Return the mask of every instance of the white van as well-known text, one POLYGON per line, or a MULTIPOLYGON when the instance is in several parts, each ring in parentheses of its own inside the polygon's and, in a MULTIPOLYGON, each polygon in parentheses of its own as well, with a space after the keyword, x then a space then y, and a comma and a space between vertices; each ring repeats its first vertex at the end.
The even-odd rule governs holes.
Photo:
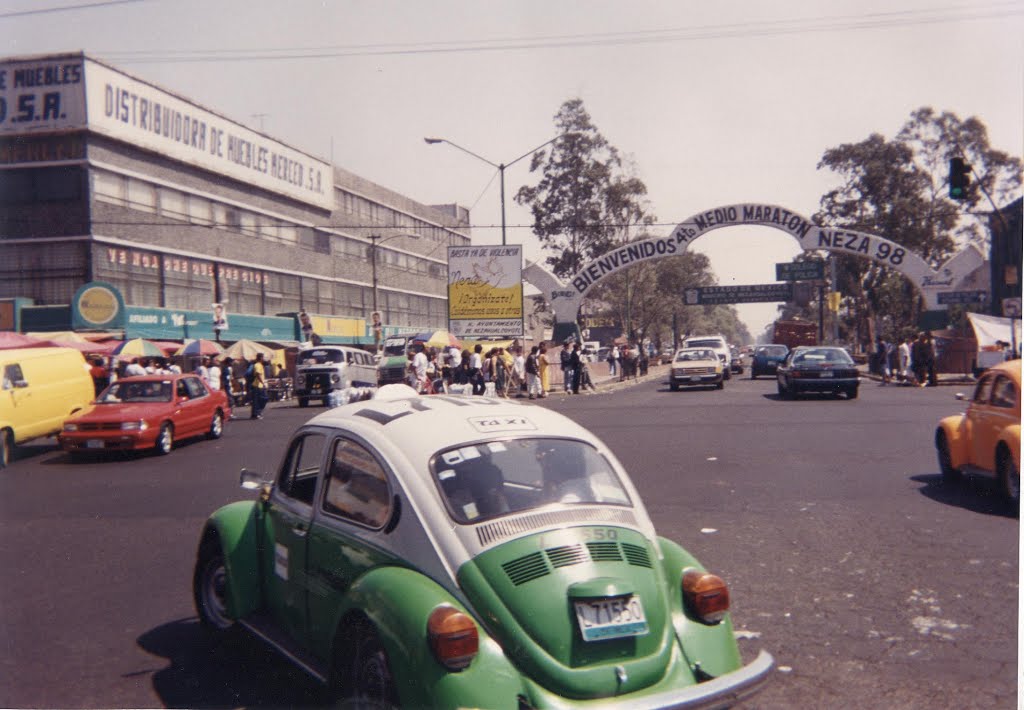
POLYGON ((300 407, 306 407, 313 398, 326 405, 333 392, 337 391, 343 402, 367 396, 377 387, 377 367, 373 354, 357 348, 331 345, 304 349, 297 354, 294 393, 300 407))
POLYGON ((724 371, 724 379, 730 379, 733 365, 731 350, 725 338, 720 335, 708 335, 704 336, 691 336, 686 338, 683 342, 681 347, 686 348, 709 348, 715 351, 723 365, 724 371))
POLYGON ((14 446, 32 439, 53 435, 59 433, 66 418, 89 405, 94 397, 94 384, 82 354, 71 348, 53 347, 0 350, 0 470, 9 464, 14 446))

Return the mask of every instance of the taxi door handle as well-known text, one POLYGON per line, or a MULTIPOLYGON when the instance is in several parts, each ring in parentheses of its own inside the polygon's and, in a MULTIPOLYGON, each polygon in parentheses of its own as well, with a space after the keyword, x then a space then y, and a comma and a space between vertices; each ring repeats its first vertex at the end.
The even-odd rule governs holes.
POLYGON ((303 524, 296 524, 292 529, 293 534, 298 537, 304 537, 307 535, 308 531, 303 524))

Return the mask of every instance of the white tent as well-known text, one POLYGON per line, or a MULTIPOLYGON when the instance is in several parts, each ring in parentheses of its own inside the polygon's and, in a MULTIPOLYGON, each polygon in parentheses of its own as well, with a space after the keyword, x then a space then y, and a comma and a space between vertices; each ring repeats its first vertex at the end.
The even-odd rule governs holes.
POLYGON ((975 334, 975 338, 978 344, 978 355, 977 364, 979 368, 986 368, 997 364, 1005 358, 1004 347, 996 343, 1002 342, 1006 343, 1017 352, 1021 346, 1021 318, 1006 318, 973 313, 967 315, 975 334))

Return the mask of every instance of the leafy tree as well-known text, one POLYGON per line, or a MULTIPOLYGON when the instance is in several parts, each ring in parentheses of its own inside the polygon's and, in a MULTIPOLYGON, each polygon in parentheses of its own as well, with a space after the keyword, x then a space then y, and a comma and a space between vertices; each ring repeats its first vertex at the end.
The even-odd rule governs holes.
MULTIPOLYGON (((969 214, 985 200, 984 193, 1003 199, 1020 191, 1022 162, 990 147, 985 127, 977 117, 963 121, 949 112, 938 114, 929 107, 916 110, 892 141, 877 133, 859 143, 845 144, 826 150, 817 168, 826 168, 842 176, 843 184, 823 196, 815 220, 824 225, 874 233, 893 240, 924 257, 935 268, 962 246, 970 241, 983 246, 987 237, 982 222, 969 214), (954 201, 948 198, 948 158, 961 154, 980 178, 973 183, 965 201, 954 201)), ((897 272, 870 261, 843 255, 837 257, 838 287, 843 294, 848 320, 847 331, 861 343, 870 342, 878 335, 892 338, 917 321, 922 305, 912 286, 897 272)))
POLYGON ((533 230, 545 248, 555 253, 546 259, 555 274, 563 278, 574 273, 586 262, 608 250, 614 242, 614 223, 607 221, 609 204, 622 214, 632 214, 640 202, 631 198, 637 190, 647 191, 641 182, 614 178, 615 171, 622 165, 618 152, 599 132, 579 98, 565 101, 554 118, 559 135, 549 151, 538 151, 531 160, 530 172, 541 170, 542 177, 536 186, 521 186, 514 198, 519 204, 529 206, 533 217, 533 230))

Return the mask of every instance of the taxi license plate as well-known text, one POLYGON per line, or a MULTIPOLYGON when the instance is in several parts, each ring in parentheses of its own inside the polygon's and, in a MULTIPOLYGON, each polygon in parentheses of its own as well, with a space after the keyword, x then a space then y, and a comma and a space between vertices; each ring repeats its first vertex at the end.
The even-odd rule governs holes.
POLYGON ((310 393, 316 394, 320 393, 320 388, 318 387, 312 387, 310 391, 312 392, 310 393))
POLYGON ((95 449, 100 449, 104 448, 104 440, 91 439, 86 441, 86 448, 95 449))
POLYGON ((584 641, 595 641, 641 635, 648 633, 648 626, 640 598, 635 595, 617 597, 574 601, 576 616, 584 641))
POLYGON ((834 377, 834 373, 831 371, 823 371, 819 373, 819 377, 822 378, 830 378, 834 377))
POLYGON ((690 381, 693 382, 700 382, 702 378, 698 375, 694 375, 690 377, 690 381))

